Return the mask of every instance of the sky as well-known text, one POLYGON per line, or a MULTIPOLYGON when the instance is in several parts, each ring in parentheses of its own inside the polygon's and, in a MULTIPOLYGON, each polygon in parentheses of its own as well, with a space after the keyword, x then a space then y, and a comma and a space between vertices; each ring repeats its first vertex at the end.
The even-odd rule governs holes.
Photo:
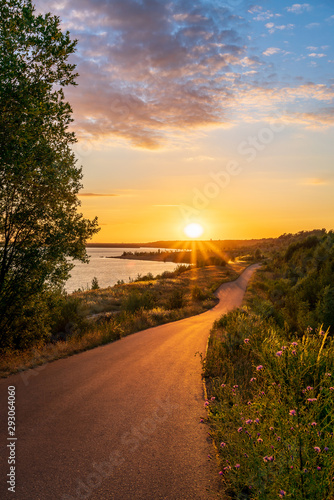
POLYGON ((50 12, 60 17, 63 28, 78 40, 77 49, 70 61, 77 65, 78 85, 67 90, 66 96, 73 108, 73 128, 79 140, 74 149, 84 175, 80 196, 82 213, 90 219, 97 215, 102 230, 94 237, 94 242, 140 242, 187 239, 183 229, 192 222, 203 225, 203 239, 241 239, 275 237, 281 234, 317 228, 333 229, 334 201, 334 165, 333 161, 334 123, 334 4, 332 0, 303 3, 283 0, 266 0, 255 2, 244 0, 57 0, 37 0, 36 12, 50 12))

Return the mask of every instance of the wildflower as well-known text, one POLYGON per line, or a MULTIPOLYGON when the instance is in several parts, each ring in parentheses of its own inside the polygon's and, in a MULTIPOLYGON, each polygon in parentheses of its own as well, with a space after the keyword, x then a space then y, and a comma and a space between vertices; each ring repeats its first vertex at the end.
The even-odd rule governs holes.
POLYGON ((263 391, 261 391, 260 395, 263 396, 265 395, 265 392, 263 391))
POLYGON ((271 426, 269 429, 269 430, 273 431, 274 429, 275 428, 271 426))
POLYGON ((306 473, 308 473, 308 469, 305 468, 303 472, 306 473))
POLYGON ((232 468, 229 466, 227 466, 222 469, 224 470, 227 471, 225 470, 229 470, 232 468))
POLYGON ((202 417, 200 420, 200 423, 204 423, 204 419, 202 417))
POLYGON ((324 450, 326 452, 330 449, 327 447, 325 447, 324 450))
POLYGON ((248 421, 247 419, 245 423, 248 424, 250 424, 254 421, 252 419, 248 419, 248 421))
POLYGON ((258 365, 256 368, 257 371, 259 371, 263 369, 263 365, 258 365))
POLYGON ((216 398, 215 397, 211 397, 211 401, 214 401, 216 398))
POLYGON ((291 427, 290 430, 293 431, 294 431, 294 427, 291 427))
POLYGON ((331 373, 326 373, 325 376, 327 377, 331 377, 331 373))
POLYGON ((306 390, 309 391, 311 391, 313 388, 314 387, 308 386, 307 386, 306 390))
POLYGON ((226 385, 225 384, 221 384, 221 386, 223 389, 226 385))
POLYGON ((270 461, 269 460, 268 456, 264 456, 266 457, 263 457, 263 461, 266 462, 270 461))
POLYGON ((298 344, 297 342, 293 342, 292 341, 291 346, 295 347, 299 345, 298 344))
POLYGON ((315 446, 314 449, 318 454, 319 452, 320 454, 321 450, 319 447, 315 446))
POLYGON ((322 330, 318 333, 323 336, 325 335, 325 332, 322 330))
POLYGON ((257 425, 260 421, 257 417, 254 421, 257 425))
POLYGON ((223 471, 219 471, 219 475, 223 475, 223 471))
POLYGON ((210 403, 208 402, 210 401, 205 401, 204 406, 207 407, 208 407, 210 403))
POLYGON ((287 346, 282 346, 281 349, 283 351, 287 349, 287 346))
POLYGON ((293 416, 297 415, 296 414, 296 410, 293 409, 289 411, 289 414, 293 416))
POLYGON ((330 390, 333 391, 334 391, 334 387, 330 387, 330 390))
POLYGON ((257 441, 257 442, 261 444, 262 442, 263 444, 263 439, 262 438, 258 438, 257 441))
POLYGON ((249 344, 249 340, 247 337, 245 340, 244 338, 244 343, 249 344))
POLYGON ((277 436, 277 441, 281 441, 281 437, 277 436))
POLYGON ((212 458, 210 454, 208 454, 208 459, 211 459, 212 458))
POLYGON ((250 379, 250 382, 254 382, 256 379, 257 378, 253 377, 250 379))
POLYGON ((317 470, 320 471, 321 469, 321 467, 317 466, 317 470))
POLYGON ((291 354, 292 352, 292 355, 296 356, 295 355, 297 354, 296 350, 292 350, 291 354))
POLYGON ((307 401, 309 402, 313 402, 317 401, 317 398, 308 398, 307 401))
POLYGON ((284 490, 280 490, 279 493, 279 497, 282 498, 286 495, 286 492, 284 490))
POLYGON ((220 445, 223 449, 226 445, 226 443, 225 442, 221 442, 220 445))
POLYGON ((245 458, 249 458, 248 457, 247 453, 244 454, 245 458))
POLYGON ((240 387, 238 385, 234 385, 233 388, 234 389, 240 387))
POLYGON ((313 328, 309 326, 307 328, 307 332, 309 333, 313 331, 313 328))
POLYGON ((251 401, 248 401, 247 404, 250 405, 252 404, 251 401))
POLYGON ((242 432, 243 428, 241 427, 239 427, 238 430, 239 433, 242 432))
POLYGON ((236 464, 235 467, 236 469, 240 468, 240 464, 236 464))
POLYGON ((311 426, 315 426, 318 424, 316 422, 312 422, 311 425, 311 426))
POLYGON ((295 467, 292 465, 291 464, 290 469, 293 469, 295 467))

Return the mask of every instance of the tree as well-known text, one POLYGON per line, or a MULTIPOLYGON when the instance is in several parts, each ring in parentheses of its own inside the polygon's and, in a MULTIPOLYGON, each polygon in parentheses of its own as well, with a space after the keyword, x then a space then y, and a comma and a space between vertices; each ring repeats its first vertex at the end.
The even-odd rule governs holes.
POLYGON ((63 286, 73 265, 69 262, 69 258, 87 261, 85 241, 98 231, 96 218, 91 221, 84 218, 78 211, 80 204, 77 195, 81 188, 82 170, 77 165, 71 146, 76 140, 75 135, 68 128, 72 121, 70 104, 65 100, 63 88, 69 85, 75 85, 75 66, 67 61, 74 51, 77 42, 70 40, 69 32, 62 33, 59 18, 50 14, 37 15, 30 0, 0 0, 0 212, 0 346, 17 344, 21 325, 20 319, 33 314, 43 295, 63 286))

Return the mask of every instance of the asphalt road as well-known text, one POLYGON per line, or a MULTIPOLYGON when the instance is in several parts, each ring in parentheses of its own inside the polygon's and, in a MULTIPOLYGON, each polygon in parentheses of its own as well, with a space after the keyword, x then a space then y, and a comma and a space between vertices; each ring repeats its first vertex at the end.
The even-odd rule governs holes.
POLYGON ((0 498, 22 500, 87 499, 144 500, 207 500, 218 498, 218 472, 212 444, 208 436, 208 427, 199 421, 205 414, 199 352, 204 354, 210 329, 214 321, 224 313, 240 305, 249 279, 255 268, 251 265, 236 281, 222 285, 217 293, 221 301, 216 307, 200 315, 133 334, 114 343, 30 370, 0 381, 1 414, 0 419, 0 498), (7 386, 16 386, 16 441, 7 440, 7 386), (15 449, 16 461, 16 493, 9 492, 6 484, 9 467, 7 460, 11 450, 8 443, 15 449))

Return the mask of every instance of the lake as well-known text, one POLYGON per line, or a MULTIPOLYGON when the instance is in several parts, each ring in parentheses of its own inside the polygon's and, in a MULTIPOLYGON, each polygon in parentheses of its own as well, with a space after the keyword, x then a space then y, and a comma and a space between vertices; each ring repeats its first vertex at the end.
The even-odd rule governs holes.
POLYGON ((161 262, 119 259, 111 259, 106 257, 119 256, 125 251, 129 251, 133 252, 137 251, 146 252, 157 251, 159 248, 88 248, 87 252, 90 258, 89 264, 84 264, 76 261, 74 269, 71 272, 71 277, 66 283, 65 290, 70 293, 80 288, 85 289, 90 288, 93 277, 96 277, 101 288, 106 288, 117 283, 118 280, 124 280, 124 282, 129 282, 129 278, 133 279, 137 278, 138 274, 145 275, 151 272, 154 276, 165 271, 171 271, 175 270, 178 264, 167 262, 161 262))

